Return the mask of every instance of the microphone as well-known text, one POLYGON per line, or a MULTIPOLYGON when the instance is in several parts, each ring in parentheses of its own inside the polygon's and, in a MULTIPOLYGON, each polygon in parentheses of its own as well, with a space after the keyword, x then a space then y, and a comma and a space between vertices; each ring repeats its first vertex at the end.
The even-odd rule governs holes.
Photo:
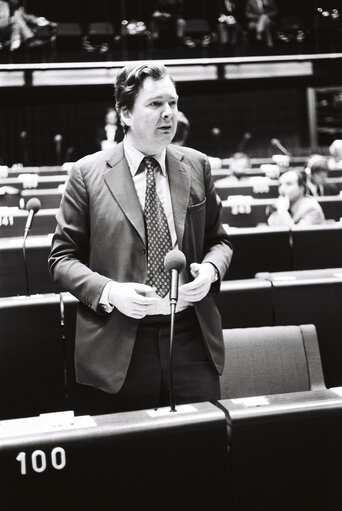
POLYGON ((166 270, 171 272, 170 295, 169 293, 171 314, 170 327, 170 343, 169 356, 170 360, 169 369, 170 412, 176 412, 174 387, 173 380, 173 369, 172 356, 173 354, 172 349, 174 333, 174 324, 175 312, 178 296, 179 273, 185 268, 186 262, 185 255, 179 249, 174 249, 167 253, 164 260, 164 266, 166 270))
POLYGON ((62 135, 60 134, 56 134, 54 138, 56 153, 56 163, 57 165, 61 165, 62 161, 61 149, 63 148, 61 147, 62 141, 62 135))
POLYGON ((170 305, 176 305, 178 298, 178 294, 179 274, 185 267, 186 263, 186 259, 184 253, 177 249, 174 249, 167 253, 164 260, 164 266, 166 270, 171 272, 171 279, 169 299, 170 299, 170 305))
POLYGON ((24 166, 27 166, 28 164, 28 157, 27 138, 27 133, 26 131, 22 131, 20 134, 21 145, 22 149, 22 162, 24 166))
POLYGON ((236 152, 242 152, 245 147, 250 139, 251 139, 251 135, 249 132, 245 132, 243 135, 241 140, 237 148, 236 152))
POLYGON ((291 155, 289 151, 282 145, 278 139, 274 138, 271 139, 271 144, 278 149, 281 153, 290 157, 291 155))
POLYGON ((41 206, 40 201, 36 198, 31 198, 27 203, 26 208, 29 212, 24 231, 23 243, 22 247, 25 273, 26 287, 27 292, 26 295, 30 297, 30 291, 28 273, 26 254, 26 240, 27 236, 32 224, 34 216, 39 210, 41 206))
POLYGON ((65 164, 65 162, 69 162, 71 161, 71 157, 73 153, 74 149, 74 147, 68 147, 68 148, 65 155, 64 162, 65 164))
POLYGON ((27 234, 31 227, 33 221, 34 215, 38 212, 41 207, 41 202, 36 198, 31 198, 27 203, 26 208, 29 212, 26 223, 24 232, 27 234))

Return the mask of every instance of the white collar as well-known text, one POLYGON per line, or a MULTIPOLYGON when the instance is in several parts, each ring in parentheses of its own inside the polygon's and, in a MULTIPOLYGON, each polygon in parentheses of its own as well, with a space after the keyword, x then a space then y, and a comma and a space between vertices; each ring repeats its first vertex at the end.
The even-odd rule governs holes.
MULTIPOLYGON (((135 176, 140 166, 142 160, 146 155, 137 150, 133 145, 129 143, 125 135, 123 142, 124 151, 132 176, 135 176)), ((159 153, 154 155, 150 155, 156 159, 160 166, 162 174, 166 177, 166 147, 159 153)))

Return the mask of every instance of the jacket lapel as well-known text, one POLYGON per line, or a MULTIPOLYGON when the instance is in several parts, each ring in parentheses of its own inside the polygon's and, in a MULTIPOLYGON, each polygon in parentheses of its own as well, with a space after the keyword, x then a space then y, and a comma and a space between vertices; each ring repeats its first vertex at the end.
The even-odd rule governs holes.
POLYGON ((143 214, 131 174, 126 160, 124 156, 123 146, 122 143, 117 146, 112 154, 110 154, 106 161, 111 168, 105 173, 104 178, 112 194, 127 218, 135 228, 145 246, 145 230, 143 214))
POLYGON ((168 174, 174 221, 179 249, 182 249, 186 215, 189 203, 191 180, 191 173, 190 166, 182 161, 183 157, 182 152, 169 146, 166 153, 166 166, 168 174))

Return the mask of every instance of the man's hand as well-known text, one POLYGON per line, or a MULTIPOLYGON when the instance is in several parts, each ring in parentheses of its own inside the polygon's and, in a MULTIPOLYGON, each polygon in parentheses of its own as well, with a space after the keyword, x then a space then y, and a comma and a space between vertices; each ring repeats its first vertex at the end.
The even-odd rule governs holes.
POLYGON ((179 289, 179 295, 184 299, 191 302, 195 302, 199 301, 207 295, 212 284, 216 278, 216 271, 214 266, 210 263, 192 263, 190 266, 190 270, 192 275, 195 279, 193 281, 183 285, 179 289))
POLYGON ((135 319, 140 319, 149 313, 150 307, 156 303, 161 298, 156 295, 156 289, 144 284, 134 283, 133 282, 125 283, 112 282, 110 288, 108 297, 110 303, 116 307, 121 312, 126 315, 135 319))

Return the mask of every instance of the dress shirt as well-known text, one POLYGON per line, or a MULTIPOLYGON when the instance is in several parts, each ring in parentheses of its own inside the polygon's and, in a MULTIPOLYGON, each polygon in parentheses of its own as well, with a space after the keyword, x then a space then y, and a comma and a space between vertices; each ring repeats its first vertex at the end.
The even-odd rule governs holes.
MULTIPOLYGON (((165 212, 168 223, 173 249, 178 248, 177 237, 174 222, 169 184, 166 168, 166 148, 162 152, 153 156, 160 166, 155 175, 156 179, 156 190, 165 212)), ((140 204, 144 211, 146 186, 146 170, 138 173, 141 162, 146 155, 142 153, 132 146, 125 137, 123 142, 125 155, 133 180, 140 204)), ((163 315, 170 314, 170 308, 169 295, 167 294, 163 299, 161 296, 157 303, 151 307, 150 315, 163 314, 163 315)), ((99 302, 106 312, 111 312, 114 307, 110 304, 108 299, 111 282, 106 284, 99 302)), ((182 300, 180 296, 177 303, 177 313, 192 305, 189 301, 182 300)), ((184 275, 180 274, 179 281, 180 285, 185 283, 184 275)))

